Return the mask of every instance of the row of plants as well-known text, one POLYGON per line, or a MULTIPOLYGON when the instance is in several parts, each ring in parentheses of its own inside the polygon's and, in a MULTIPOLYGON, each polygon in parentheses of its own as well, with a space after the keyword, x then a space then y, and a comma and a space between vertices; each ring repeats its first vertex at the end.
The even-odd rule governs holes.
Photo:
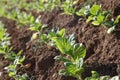
MULTIPOLYGON (((35 19, 33 15, 31 13, 27 14, 26 12, 22 12, 17 8, 14 9, 10 12, 5 10, 8 6, 5 8, 0 8, 3 12, 0 13, 0 15, 1 15, 16 21, 17 25, 17 26, 21 26, 25 25, 26 26, 30 26, 30 28, 28 29, 33 30, 37 32, 33 34, 31 38, 31 40, 35 40, 41 43, 45 43, 48 45, 53 46, 61 52, 61 53, 66 55, 70 57, 68 58, 60 56, 56 56, 55 59, 62 61, 64 63, 65 69, 61 70, 60 70, 59 74, 62 75, 68 76, 72 76, 80 80, 83 80, 82 78, 82 74, 84 71, 84 67, 85 67, 84 63, 84 59, 86 55, 86 49, 84 45, 77 43, 75 43, 75 38, 74 34, 68 36, 64 33, 66 33, 65 29, 60 30, 58 29, 56 30, 54 29, 50 31, 48 29, 48 34, 42 34, 42 29, 47 26, 42 24, 41 24, 40 20, 40 16, 39 16, 35 19), (37 36, 38 34, 40 39, 37 39, 37 36)), ((29 3, 23 2, 25 4, 15 5, 18 7, 18 5, 21 9, 21 5, 24 5, 25 9, 30 9, 28 8, 35 9, 41 12, 41 11, 52 10, 57 6, 61 6, 61 7, 64 11, 65 14, 74 15, 72 14, 77 14, 78 16, 82 16, 86 18, 86 22, 92 22, 92 24, 96 26, 104 24, 106 24, 110 26, 110 28, 107 33, 111 33, 111 31, 116 31, 116 25, 118 24, 120 17, 119 15, 115 20, 109 21, 107 21, 108 15, 111 14, 107 11, 103 11, 101 10, 101 6, 99 5, 94 4, 93 6, 86 6, 78 11, 75 10, 73 3, 76 4, 73 0, 65 1, 61 3, 60 0, 50 0, 46 1, 42 0, 38 0, 38 2, 34 1, 29 3), (30 5, 27 5, 28 4, 30 5)), ((25 57, 20 55, 23 53, 21 51, 16 54, 17 53, 12 52, 12 49, 8 44, 1 42, 1 48, 0 53, 5 55, 6 58, 11 60, 13 63, 9 65, 9 66, 5 68, 8 72, 10 77, 12 77, 16 79, 17 80, 27 80, 28 78, 27 74, 19 75, 17 73, 17 66, 19 65, 24 68, 24 65, 22 65, 23 60, 24 62, 25 57), (2 47, 4 43, 6 47, 2 47)), ((110 77, 108 76, 102 76, 104 77, 99 76, 97 72, 93 71, 92 72, 92 77, 87 77, 85 80, 110 80, 110 77)), ((10 39, 7 34, 6 38, 1 35, 0 34, 1 40, 2 41, 3 41, 2 39, 10 41, 8 40, 10 39)), ((17 1, 13 0, 13 1, 9 3, 10 5, 17 2, 21 2, 19 0, 17 1)), ((4 28, 3 31, 5 32, 2 32, 2 27, 0 33, 1 34, 6 34, 6 30, 4 28)), ((120 77, 118 76, 111 78, 111 80, 118 79, 120 77)), ((14 8, 13 6, 11 9, 14 8)))
POLYGON ((4 58, 11 62, 13 63, 11 63, 3 69, 7 70, 9 76, 15 79, 16 80, 27 80, 28 76, 26 73, 22 75, 17 74, 18 68, 17 70, 18 66, 20 67, 24 67, 22 63, 25 59, 25 56, 22 56, 22 51, 20 51, 17 53, 16 53, 12 51, 12 47, 9 45, 11 45, 10 42, 10 38, 8 33, 7 33, 5 28, 3 24, 2 23, 1 21, 0 24, 0 56, 4 56, 4 58))
MULTIPOLYGON (((7 14, 6 14, 4 9, 6 9, 5 6, 2 10, 2 7, 1 9, 3 12, 0 14, 4 14, 6 17, 11 18, 14 20, 16 20, 16 17, 18 21, 17 22, 27 25, 25 24, 28 24, 28 19, 31 24, 34 20, 35 21, 32 15, 31 16, 31 12, 29 15, 25 15, 28 14, 24 12, 20 12, 19 9, 25 8, 23 9, 30 10, 28 9, 34 10, 38 12, 48 11, 52 11, 54 8, 59 7, 64 11, 64 14, 72 15, 76 15, 82 17, 84 17, 85 18, 87 23, 91 22, 91 24, 95 26, 99 26, 101 25, 107 27, 108 27, 108 31, 107 32, 108 34, 112 33, 116 31, 120 31, 120 29, 117 28, 117 24, 119 23, 120 15, 117 16, 116 19, 110 18, 112 19, 108 19, 111 13, 111 11, 103 11, 101 7, 101 5, 97 5, 95 2, 92 6, 87 4, 89 3, 90 5, 90 1, 89 0, 85 1, 87 2, 81 3, 83 2, 79 0, 73 1, 75 0, 66 0, 61 2, 60 0, 44 0, 32 1, 28 3, 23 0, 24 1, 13 1, 9 3, 9 0, 8 2, 7 9, 9 6, 10 8, 8 9, 12 9, 13 8, 13 12, 12 10, 10 15, 9 12, 6 11, 7 14), (82 7, 79 11, 78 9, 77 11, 76 4, 80 3, 84 4, 83 5, 82 7), (15 5, 14 7, 10 7, 11 6, 10 3, 13 4, 19 3, 19 5, 15 5)), ((5 4, 5 1, 4 2, 5 4)))
POLYGON ((87 23, 90 22, 95 26, 97 26, 101 25, 105 26, 109 28, 107 32, 109 34, 115 31, 120 31, 120 30, 116 28, 118 23, 119 23, 120 17, 120 15, 118 15, 114 21, 113 17, 111 20, 108 20, 109 14, 110 16, 110 11, 102 11, 101 6, 102 5, 97 5, 96 3, 94 4, 90 7, 90 5, 86 6, 82 8, 77 12, 75 13, 79 16, 82 16, 86 18, 86 21, 87 23))
MULTIPOLYGON (((59 60, 63 62, 64 64, 65 69, 63 69, 59 71, 59 75, 70 76, 77 78, 78 80, 119 80, 120 77, 119 76, 115 76, 111 78, 110 76, 99 76, 99 74, 95 71, 90 72, 92 73, 92 76, 91 77, 87 77, 84 79, 82 78, 82 74, 84 73, 85 64, 84 63, 84 59, 86 55, 86 50, 85 46, 81 43, 75 43, 75 34, 67 35, 66 34, 66 30, 64 29, 58 30, 60 29, 53 29, 48 31, 48 33, 44 34, 42 34, 42 28, 45 28, 41 26, 41 30, 40 32, 36 32, 39 33, 39 38, 35 41, 38 41, 42 43, 43 44, 47 44, 49 46, 54 47, 60 51, 63 55, 66 55, 66 57, 60 56, 62 55, 56 56, 54 58, 55 60, 59 60)), ((31 40, 32 40, 36 39, 36 35, 37 34, 35 33, 34 33, 31 40)))

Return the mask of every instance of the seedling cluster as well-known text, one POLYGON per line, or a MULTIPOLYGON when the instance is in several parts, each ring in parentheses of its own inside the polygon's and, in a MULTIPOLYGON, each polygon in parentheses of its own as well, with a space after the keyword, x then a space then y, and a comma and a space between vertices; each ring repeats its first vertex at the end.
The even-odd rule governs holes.
POLYGON ((109 34, 115 32, 113 31, 118 31, 116 27, 119 22, 120 16, 119 14, 115 20, 112 19, 111 21, 108 20, 109 14, 110 16, 110 11, 102 11, 101 6, 102 5, 97 5, 96 3, 94 4, 90 7, 90 5, 88 5, 82 8, 78 11, 75 13, 79 16, 82 16, 86 18, 86 21, 87 23, 90 22, 95 26, 104 25, 102 26, 107 26, 109 28, 107 32, 109 34))
MULTIPOLYGON (((50 30, 46 28, 47 25, 42 24, 41 21, 41 16, 39 16, 36 18, 32 15, 33 14, 28 11, 36 10, 36 12, 49 11, 51 11, 58 7, 60 7, 63 12, 63 13, 74 16, 75 15, 79 16, 80 17, 85 18, 87 23, 90 23, 95 26, 101 26, 99 25, 107 26, 108 28, 107 34, 108 32, 109 34, 115 31, 120 31, 120 30, 116 28, 120 21, 120 15, 118 15, 116 19, 107 20, 110 14, 110 11, 103 11, 101 7, 103 5, 97 5, 96 3, 91 6, 92 5, 88 5, 83 7, 79 10, 78 11, 75 7, 75 5, 79 3, 79 0, 74 1, 72 0, 63 0, 65 1, 57 0, 40 0, 28 2, 28 3, 24 0, 13 0, 10 2, 7 0, 3 0, 5 1, 0 1, 0 5, 6 7, 0 7, 0 15, 13 20, 16 21, 16 25, 19 27, 26 26, 31 30, 36 32, 31 36, 31 41, 35 41, 36 40, 38 44, 46 44, 57 49, 63 54, 67 56, 68 57, 64 57, 60 55, 55 57, 54 59, 62 61, 64 63, 65 69, 60 70, 59 73, 60 75, 71 76, 76 78, 79 80, 83 80, 82 78, 82 74, 84 71, 84 59, 86 55, 86 50, 85 46, 81 43, 76 43, 75 40, 75 36, 74 34, 68 35, 66 35, 66 31, 64 28, 60 30, 61 29, 54 29, 50 30), (47 30, 48 31, 47 33, 43 33, 43 28, 47 30), (25 9, 25 11, 19 10, 23 8, 25 9), (12 6, 10 6, 14 4, 16 5, 12 6)), ((22 55, 22 51, 20 51, 17 53, 13 52, 10 43, 10 39, 9 35, 6 31, 1 21, 0 24, 0 55, 3 55, 4 57, 12 62, 10 65, 5 67, 10 77, 14 78, 16 80, 28 80, 28 76, 25 72, 23 75, 19 75, 18 72, 17 67, 20 66, 20 68, 24 68, 24 65, 22 64, 25 59, 25 56, 20 56, 22 55)), ((114 76, 116 77, 111 78, 108 76, 99 76, 98 72, 92 71, 92 76, 90 77, 85 78, 85 80, 119 80, 119 76, 114 76)))
POLYGON ((16 54, 16 53, 12 51, 12 47, 10 47, 10 39, 9 35, 6 31, 6 29, 5 29, 3 24, 2 23, 1 21, 0 24, 0 55, 3 55, 7 60, 12 61, 14 62, 8 66, 7 66, 3 69, 6 69, 8 72, 9 76, 15 78, 17 80, 26 80, 28 76, 26 75, 28 74, 23 74, 22 76, 17 74, 17 69, 18 65, 22 66, 22 62, 24 61, 25 57, 24 55, 23 57, 21 56, 22 52, 21 51, 16 54))

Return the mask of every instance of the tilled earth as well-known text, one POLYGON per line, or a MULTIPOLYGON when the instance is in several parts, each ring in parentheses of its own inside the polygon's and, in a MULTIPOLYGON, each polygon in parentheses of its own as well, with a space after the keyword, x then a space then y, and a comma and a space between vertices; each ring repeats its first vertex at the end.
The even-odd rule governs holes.
MULTIPOLYGON (((118 74, 117 71, 117 65, 119 65, 120 63, 120 32, 117 32, 113 34, 107 34, 107 28, 102 26, 97 27, 85 22, 85 20, 80 20, 80 18, 76 16, 71 16, 63 14, 62 15, 62 11, 60 9, 56 9, 51 12, 47 12, 37 13, 33 12, 33 15, 37 17, 39 15, 41 15, 42 22, 43 24, 47 24, 49 29, 56 27, 56 26, 60 28, 66 28, 68 34, 76 33, 76 42, 82 43, 86 46, 87 50, 87 54, 85 60, 86 67, 85 68, 85 72, 83 73, 83 77, 90 76, 91 74, 91 70, 95 70, 96 71, 101 75, 108 75, 113 76, 118 74)), ((23 55, 27 56, 26 57, 24 64, 32 64, 30 67, 26 68, 25 72, 27 72, 31 78, 31 80, 77 80, 71 77, 67 77, 58 75, 58 71, 63 68, 64 68, 63 63, 55 60, 53 59, 56 55, 60 55, 60 52, 54 48, 48 46, 44 44, 42 44, 42 46, 35 48, 37 45, 38 44, 33 41, 33 42, 30 41, 31 35, 35 32, 30 31, 27 27, 24 27, 24 26, 19 29, 16 28, 15 21, 1 17, 0 19, 5 25, 7 29, 7 32, 10 34, 11 38, 11 45, 13 46, 13 50, 16 52, 20 51, 18 50, 23 50, 23 55)), ((97 3, 102 4, 103 8, 103 10, 111 10, 112 12, 111 18, 112 17, 116 18, 115 17, 120 14, 120 1, 118 0, 98 0, 97 3)), ((3 74, 4 75, 0 76, 0 80, 14 80, 10 78, 9 78, 6 72, 3 68, 8 65, 9 62, 5 60, 1 55, 0 58, 0 73, 2 70, 3 74)))

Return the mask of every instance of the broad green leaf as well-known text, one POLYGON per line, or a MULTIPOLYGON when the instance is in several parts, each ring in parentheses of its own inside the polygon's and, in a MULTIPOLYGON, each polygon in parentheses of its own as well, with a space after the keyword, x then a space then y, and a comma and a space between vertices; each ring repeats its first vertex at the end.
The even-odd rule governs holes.
POLYGON ((10 73, 9 71, 9 76, 11 77, 15 76, 15 73, 11 71, 10 73))
POLYGON ((1 49, 0 50, 0 54, 5 54, 5 51, 1 49))
POLYGON ((57 37, 57 33, 50 31, 48 34, 48 35, 50 38, 57 37))
POLYGON ((110 12, 108 11, 103 11, 102 14, 103 14, 105 18, 104 17, 105 22, 110 14, 110 12))
POLYGON ((72 75, 67 71, 69 70, 63 69, 59 71, 59 75, 70 76, 72 75))
POLYGON ((4 10, 5 12, 4 7, 0 7, 0 16, 3 16, 4 14, 4 10))
POLYGON ((75 64, 73 64, 73 62, 64 62, 65 67, 74 66, 75 68, 75 64))
POLYGON ((96 26, 97 26, 101 24, 97 21, 93 21, 92 24, 96 26))
POLYGON ((20 56, 22 54, 22 50, 20 50, 17 54, 17 56, 20 56))
POLYGON ((109 26, 109 27, 113 27, 114 25, 114 21, 107 21, 105 24, 109 26))
POLYGON ((65 28, 61 29, 58 33, 58 34, 60 37, 64 37, 65 33, 65 28))
POLYGON ((78 11, 75 13, 79 16, 84 16, 84 15, 86 8, 83 8, 78 11))
POLYGON ((40 40, 44 41, 48 41, 49 39, 48 40, 47 35, 43 34, 40 35, 40 40))
POLYGON ((6 30, 2 27, 0 27, 0 40, 2 40, 4 35, 5 35, 6 30))
POLYGON ((73 50, 73 52, 75 60, 81 58, 85 58, 86 54, 86 48, 81 44, 75 44, 73 50))
POLYGON ((36 20, 34 18, 30 13, 30 20, 29 18, 30 23, 32 23, 36 20))
POLYGON ((100 5, 97 5, 95 4, 91 7, 90 12, 92 15, 97 15, 101 8, 100 5))
POLYGON ((24 56, 20 58, 19 59, 19 60, 17 64, 23 64, 21 63, 25 60, 25 56, 24 56))
POLYGON ((54 59, 59 60, 65 62, 71 62, 71 61, 61 56, 55 56, 54 59))
POLYGON ((99 77, 98 73, 95 71, 91 71, 92 75, 92 77, 97 78, 99 77))
POLYGON ((42 27, 42 24, 40 23, 35 23, 32 25, 33 26, 29 28, 30 30, 35 31, 41 31, 42 27))
POLYGON ((55 42, 56 42, 56 45, 58 49, 59 49, 61 53, 66 54, 67 54, 71 55, 70 51, 71 51, 72 46, 71 46, 69 41, 67 39, 63 38, 57 38, 55 42))
POLYGON ((87 22, 89 22, 94 19, 94 16, 91 15, 91 17, 90 15, 86 21, 87 22))
POLYGON ((13 70, 14 70, 15 67, 16 69, 16 65, 10 65, 9 64, 8 69, 13 70))
POLYGON ((100 13, 97 17, 97 21, 101 24, 103 21, 104 23, 105 16, 101 14, 100 13))
MULTIPOLYGON (((93 76, 85 78, 85 80, 104 80, 104 79, 100 79, 100 78, 97 72, 95 71, 91 71, 92 75, 93 76)), ((107 79, 105 79, 105 80, 106 80, 107 79)))
POLYGON ((68 69, 69 73, 71 73, 72 76, 75 76, 77 72, 78 73, 80 70, 80 68, 77 68, 76 65, 70 64, 72 65, 67 66, 67 71, 68 69))
POLYGON ((115 26, 120 20, 120 15, 118 15, 114 22, 115 26))
POLYGON ((36 29, 37 28, 33 27, 28 28, 33 31, 36 31, 36 29))

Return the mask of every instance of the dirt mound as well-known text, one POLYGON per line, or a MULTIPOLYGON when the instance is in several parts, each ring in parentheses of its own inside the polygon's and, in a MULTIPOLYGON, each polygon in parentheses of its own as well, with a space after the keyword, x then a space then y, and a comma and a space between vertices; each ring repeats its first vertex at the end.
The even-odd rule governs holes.
MULTIPOLYGON (((85 59, 85 62, 86 66, 85 71, 83 75, 83 77, 90 76, 91 72, 91 70, 95 70, 101 75, 110 75, 112 76, 117 75, 117 64, 120 64, 120 32, 115 33, 110 35, 106 33, 107 29, 107 28, 102 26, 96 27, 85 22, 85 20, 80 20, 80 18, 76 16, 71 16, 63 14, 62 15, 62 11, 60 9, 56 9, 52 12, 44 12, 40 13, 42 21, 42 23, 47 24, 49 24, 48 25, 50 29, 56 27, 56 26, 60 28, 66 28, 66 29, 68 33, 67 34, 75 33, 76 35, 76 41, 85 45, 87 49, 87 55, 85 59)), ((63 68, 64 68, 63 63, 60 62, 53 59, 56 55, 60 55, 59 51, 53 48, 50 48, 46 45, 45 44, 39 47, 36 47, 37 44, 33 43, 35 42, 30 42, 30 39, 33 32, 27 29, 29 28, 25 27, 21 27, 20 29, 17 29, 14 21, 7 19, 2 17, 0 20, 4 23, 7 29, 7 30, 11 37, 12 38, 11 41, 13 48, 14 51, 17 52, 22 49, 23 51, 23 53, 26 57, 26 61, 25 59, 24 65, 29 64, 31 64, 31 66, 27 68, 26 69, 27 74, 28 73, 32 80, 77 80, 71 77, 66 77, 58 75, 58 71, 63 68)), ((110 9, 113 13, 111 16, 115 17, 120 14, 120 1, 118 0, 97 0, 98 3, 103 5, 103 9, 106 10, 110 9)), ((3 75, 4 79, 2 78, 0 78, 0 80, 10 80, 7 75, 3 75)), ((0 62, 5 61, 3 58, 0 58, 0 62)), ((6 63, 7 64, 2 63, 4 67, 5 66, 8 65, 6 61, 6 63)), ((34 12, 33 14, 36 16, 36 15, 34 12)), ((0 69, 0 71, 2 70, 3 72, 3 69, 0 69)))

